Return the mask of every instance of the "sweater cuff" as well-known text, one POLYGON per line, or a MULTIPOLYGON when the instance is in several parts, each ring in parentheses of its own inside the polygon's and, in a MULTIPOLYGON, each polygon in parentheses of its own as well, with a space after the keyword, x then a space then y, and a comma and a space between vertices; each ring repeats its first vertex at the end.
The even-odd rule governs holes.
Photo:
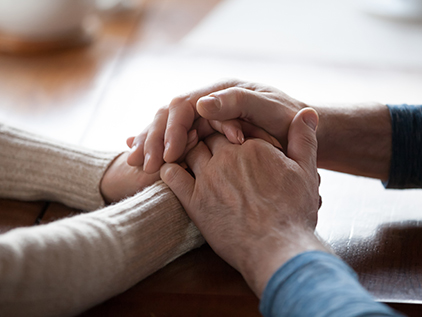
POLYGON ((124 278, 127 288, 150 275, 190 250, 200 247, 205 241, 198 229, 187 215, 177 198, 167 185, 160 180, 136 195, 97 212, 100 217, 106 216, 113 223, 123 247, 127 266, 124 271, 124 278))
POLYGON ((388 181, 383 183, 386 188, 394 188, 398 189, 411 188, 422 188, 422 165, 421 161, 422 155, 422 106, 415 106, 403 104, 404 105, 387 105, 391 114, 392 126, 392 150, 390 172, 388 181))
POLYGON ((78 209, 89 211, 100 208, 105 204, 100 191, 100 183, 104 173, 109 165, 119 153, 94 151, 71 145, 65 144, 0 124, 0 146, 2 150, 0 154, 0 173, 2 177, 0 181, 0 196, 10 198, 22 200, 44 200, 57 201, 78 209))

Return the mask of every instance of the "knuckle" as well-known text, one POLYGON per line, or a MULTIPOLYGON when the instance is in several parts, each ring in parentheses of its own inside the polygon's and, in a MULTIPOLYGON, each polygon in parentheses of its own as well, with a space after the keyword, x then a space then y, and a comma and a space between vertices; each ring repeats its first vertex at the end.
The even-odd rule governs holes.
POLYGON ((176 107, 182 103, 186 102, 189 98, 189 95, 187 94, 182 94, 172 99, 169 106, 171 108, 176 107))
POLYGON ((229 87, 234 87, 244 83, 244 82, 236 78, 229 78, 227 79, 223 82, 223 83, 227 85, 229 87))
POLYGON ((248 149, 249 149, 257 151, 261 150, 264 145, 267 142, 260 139, 247 139, 244 143, 243 145, 248 149))
POLYGON ((233 88, 229 88, 228 91, 233 97, 235 104, 240 105, 242 105, 244 101, 245 96, 245 92, 244 89, 237 87, 231 87, 233 88))
POLYGON ((177 97, 173 99, 169 106, 169 113, 186 113, 184 114, 191 113, 196 107, 196 101, 193 96, 188 95, 184 95, 186 96, 177 97))
POLYGON ((194 99, 194 93, 184 93, 172 99, 172 100, 169 106, 170 109, 176 108, 187 103, 190 104, 192 104, 194 99))
POLYGON ((168 114, 168 110, 169 110, 168 106, 162 106, 164 107, 160 107, 157 111, 155 115, 155 119, 161 118, 162 116, 166 116, 168 114))
POLYGON ((172 183, 179 178, 178 176, 180 173, 180 169, 176 168, 172 166, 172 167, 166 169, 163 175, 161 175, 162 179, 167 183, 172 183))

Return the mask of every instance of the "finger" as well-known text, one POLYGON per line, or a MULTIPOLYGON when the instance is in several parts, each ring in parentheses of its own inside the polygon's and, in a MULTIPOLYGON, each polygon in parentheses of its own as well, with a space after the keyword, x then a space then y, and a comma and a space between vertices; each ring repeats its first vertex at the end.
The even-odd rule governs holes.
POLYGON ((183 155, 179 158, 177 162, 180 163, 184 161, 186 156, 198 143, 198 134, 196 129, 193 130, 188 133, 188 139, 187 144, 184 151, 183 155))
POLYGON ((260 127, 268 126, 268 121, 276 115, 278 111, 279 105, 267 97, 264 93, 237 87, 231 87, 221 91, 215 92, 198 100, 196 108, 199 114, 206 119, 223 121, 238 118, 254 124, 260 127), (259 106, 265 104, 265 107, 259 106))
POLYGON ((127 161, 128 165, 135 166, 142 166, 144 162, 144 145, 146 137, 147 137, 149 126, 143 131, 143 132, 134 138, 132 142, 131 147, 127 161))
POLYGON ((184 207, 186 211, 188 211, 190 202, 194 192, 195 182, 194 178, 190 175, 187 171, 177 164, 164 164, 160 170, 160 176, 164 183, 165 182, 178 198, 181 203, 184 207))
POLYGON ((245 140, 245 137, 243 131, 241 120, 229 120, 221 122, 222 121, 213 120, 209 120, 209 122, 213 129, 221 133, 222 134, 224 134, 229 141, 234 144, 243 144, 245 140))
POLYGON ((188 153, 185 159, 185 161, 189 167, 195 175, 197 177, 201 175, 201 171, 203 171, 212 157, 212 154, 209 149, 205 144, 205 143, 201 141, 188 153))
POLYGON ((167 162, 174 162, 182 155, 187 139, 187 134, 191 129, 194 120, 198 118, 199 115, 196 109, 196 104, 198 99, 215 91, 221 90, 238 85, 248 86, 243 82, 235 80, 230 80, 228 81, 224 81, 176 98, 171 101, 169 108, 169 115, 164 140, 165 147, 164 160, 167 162))
POLYGON ((249 123, 242 120, 240 121, 241 123, 242 129, 245 135, 249 138, 258 138, 263 140, 282 150, 282 147, 278 140, 271 135, 266 131, 250 123, 249 123))
POLYGON ((211 152, 212 156, 213 155, 218 152, 224 147, 230 144, 226 137, 221 134, 217 133, 216 133, 205 139, 205 143, 211 152))
MULTIPOLYGON (((193 128, 197 129, 198 133, 198 139, 203 140, 214 133, 219 132, 226 135, 226 136, 232 143, 236 144, 240 144, 239 139, 244 142, 244 138, 242 130, 240 123, 222 124, 221 122, 208 120, 200 117, 196 119, 193 125, 193 128), (240 132, 240 134, 237 133, 240 132)), ((236 119, 232 121, 237 121, 236 119)))
POLYGON ((196 119, 193 125, 192 129, 196 129, 198 134, 198 139, 201 140, 202 140, 216 132, 210 124, 209 120, 199 117, 200 118, 196 119))
POLYGON ((194 107, 191 103, 191 99, 183 98, 177 99, 176 97, 169 106, 169 114, 166 128, 165 129, 164 142, 165 146, 163 158, 167 162, 174 162, 182 155, 187 143, 187 135, 191 128, 196 117, 198 116, 194 107))
POLYGON ((127 138, 126 143, 129 148, 132 148, 132 145, 135 138, 134 136, 127 138))
POLYGON ((154 120, 149 129, 148 134, 145 141, 144 148, 144 163, 143 167, 145 172, 151 174, 156 172, 160 170, 160 168, 164 162, 163 160, 164 144, 164 135, 166 127, 168 115, 169 111, 168 108, 160 108, 155 116, 154 120))
POLYGON ((287 156, 295 161, 304 169, 311 173, 316 173, 317 144, 316 131, 319 119, 316 111, 311 108, 305 108, 299 111, 292 121, 288 133, 288 139, 287 156))
POLYGON ((244 144, 245 138, 258 138, 264 140, 268 142, 282 151, 282 147, 279 141, 264 130, 250 123, 246 122, 242 120, 237 119, 235 120, 229 120, 221 122, 216 120, 209 120, 211 126, 216 130, 221 133, 225 135, 230 142, 234 144, 244 144))

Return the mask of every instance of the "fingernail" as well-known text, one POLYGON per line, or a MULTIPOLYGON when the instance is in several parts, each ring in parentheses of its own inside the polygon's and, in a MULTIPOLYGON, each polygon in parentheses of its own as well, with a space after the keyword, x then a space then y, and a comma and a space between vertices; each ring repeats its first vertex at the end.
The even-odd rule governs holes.
POLYGON ((195 128, 194 130, 190 131, 188 135, 187 145, 188 144, 189 144, 194 141, 197 136, 197 131, 195 128))
POLYGON ((163 154, 163 158, 165 158, 168 151, 170 147, 170 143, 168 141, 165 145, 164 153, 163 154))
POLYGON ((317 114, 313 111, 309 111, 303 115, 303 120, 305 123, 306 124, 315 131, 316 131, 318 123, 318 119, 317 114))
POLYGON ((245 139, 242 131, 238 130, 237 133, 237 139, 241 145, 242 144, 245 142, 245 139))
POLYGON ((221 107, 221 103, 219 99, 217 97, 213 96, 205 96, 200 99, 201 103, 203 103, 203 107, 209 112, 212 113, 220 111, 221 107))
POLYGON ((277 148, 281 150, 282 150, 282 147, 278 140, 274 137, 272 136, 270 136, 271 140, 272 140, 272 144, 277 148))
POLYGON ((143 170, 145 171, 147 167, 150 160, 150 155, 148 152, 145 156, 144 164, 143 166, 143 170))

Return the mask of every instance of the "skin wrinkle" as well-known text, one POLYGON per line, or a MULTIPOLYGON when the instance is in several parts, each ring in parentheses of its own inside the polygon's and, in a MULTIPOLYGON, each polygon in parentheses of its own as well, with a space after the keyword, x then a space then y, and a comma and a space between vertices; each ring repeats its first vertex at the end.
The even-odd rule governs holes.
MULTIPOLYGON (((207 210, 206 222, 212 221, 215 216, 223 212, 227 221, 231 223, 231 216, 217 207, 226 202, 225 209, 234 211, 239 214, 243 222, 243 229, 237 232, 240 239, 246 239, 252 234, 255 238, 254 244, 263 239, 268 239, 268 231, 262 228, 267 228, 265 221, 260 215, 259 210, 263 208, 262 200, 265 201, 264 205, 277 210, 287 210, 291 208, 288 203, 275 204, 273 199, 279 196, 279 192, 287 190, 297 192, 297 201, 305 201, 308 197, 312 199, 315 211, 319 200, 318 190, 306 191, 304 196, 302 187, 307 187, 290 179, 297 173, 303 174, 305 172, 297 164, 287 158, 280 161, 280 157, 285 155, 272 147, 268 146, 275 155, 262 155, 262 146, 268 147, 266 143, 256 140, 247 140, 241 147, 235 146, 222 148, 208 163, 204 170, 211 168, 215 159, 226 163, 214 170, 212 175, 201 172, 201 178, 214 179, 208 185, 207 194, 216 199, 210 204, 205 198, 200 201, 199 210, 207 210), (272 168, 285 171, 280 177, 285 180, 277 189, 277 184, 270 180, 260 178, 258 172, 249 164, 252 160, 265 169, 272 168), (250 199, 247 194, 254 191, 263 198, 260 203, 250 199), (248 182, 238 182, 234 167, 238 169, 248 182), (238 150, 248 153, 248 159, 241 159, 238 150), (225 184, 225 191, 221 192, 220 184, 225 184), (236 192, 235 197, 230 197, 230 192, 236 192), (244 213, 247 209, 249 213, 244 213)), ((291 213, 279 221, 279 228, 299 228, 300 218, 291 213)), ((221 239, 230 241, 233 237, 232 230, 220 230, 221 239)), ((220 226, 226 226, 225 221, 215 221, 210 228, 211 232, 218 230, 220 226)), ((270 237, 277 240, 276 245, 285 243, 280 241, 280 231, 273 231, 270 237)), ((226 246, 214 248, 218 254, 223 254, 231 250, 226 246)), ((239 257, 244 259, 250 257, 249 251, 241 249, 236 252, 247 253, 239 257)), ((245 261, 232 264, 238 269, 247 265, 245 261)), ((314 187, 318 188, 318 177, 314 176, 314 187)), ((315 224, 315 216, 308 224, 315 224)), ((307 210, 304 214, 311 214, 307 210)), ((202 145, 197 151, 201 151, 202 145)), ((201 193, 197 193, 200 197, 201 193)))
MULTIPOLYGON (((238 81, 227 81, 191 93, 189 102, 199 100, 196 111, 205 119, 223 122, 236 118, 255 124, 276 137, 283 147, 285 156, 279 152, 275 155, 273 147, 264 147, 262 143, 248 139, 241 147, 233 146, 227 150, 222 148, 220 140, 207 144, 210 149, 214 148, 214 157, 208 153, 200 159, 209 163, 193 164, 192 171, 197 174, 196 180, 185 174, 182 184, 173 178, 169 185, 180 198, 189 215, 193 217, 211 245, 221 257, 240 271, 258 296, 275 269, 299 253, 311 250, 327 251, 315 235, 319 204, 319 179, 316 166, 318 153, 319 167, 366 176, 379 177, 389 171, 389 132, 390 118, 384 105, 374 104, 370 106, 354 105, 347 109, 315 107, 319 114, 319 120, 317 114, 305 104, 272 87, 238 81), (367 144, 363 137, 369 134, 373 137, 367 144), (222 108, 214 110, 217 97, 222 108), (317 136, 313 125, 319 122, 317 136), (182 187, 191 181, 190 190, 182 187), (320 142, 318 147, 316 139, 320 142)), ((178 107, 180 122, 171 122, 176 125, 192 124, 183 119, 184 110, 190 116, 192 102, 188 108, 186 100, 178 99, 174 102, 186 103, 184 107, 178 107)), ((236 127, 224 126, 223 131, 228 138, 228 129, 234 129, 233 135, 238 135, 236 127)), ((185 145, 175 143, 175 148, 185 145)), ((172 155, 178 155, 177 150, 172 155)), ((206 148, 198 147, 201 151, 206 148)))

